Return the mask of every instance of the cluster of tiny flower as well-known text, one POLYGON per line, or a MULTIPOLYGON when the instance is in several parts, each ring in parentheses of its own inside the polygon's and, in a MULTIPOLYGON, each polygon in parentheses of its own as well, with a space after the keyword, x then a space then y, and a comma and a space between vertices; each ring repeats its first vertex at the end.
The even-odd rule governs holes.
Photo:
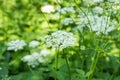
MULTIPOLYGON (((7 50, 12 50, 16 51, 21 50, 25 47, 23 46, 27 46, 27 43, 23 40, 14 40, 9 42, 8 42, 7 46, 8 46, 7 50)), ((30 45, 28 46, 33 48, 39 45, 39 42, 34 40, 35 41, 32 41, 28 44, 30 45)))
POLYGON ((115 24, 116 26, 117 22, 116 20, 111 20, 110 17, 106 16, 100 16, 96 15, 88 14, 88 17, 90 21, 90 23, 89 23, 87 18, 85 17, 83 17, 83 18, 79 24, 80 26, 80 24, 85 26, 86 24, 91 30, 96 32, 96 34, 102 34, 100 33, 107 34, 115 29, 115 24), (91 25, 91 26, 90 27, 90 25, 91 25))
POLYGON ((66 18, 62 20, 62 24, 66 26, 67 26, 74 23, 74 19, 72 18, 66 18))
POLYGON ((39 53, 37 53, 35 52, 29 55, 24 56, 22 59, 23 62, 27 62, 27 64, 33 68, 34 68, 40 64, 41 63, 45 62, 45 57, 47 57, 50 53, 50 51, 48 50, 43 50, 39 53))
POLYGON ((58 10, 58 13, 63 14, 71 13, 75 13, 76 12, 73 7, 63 7, 65 8, 60 8, 62 9, 58 10))
POLYGON ((0 70, 2 70, 2 67, 0 67, 0 70))
POLYGON ((54 7, 51 5, 46 5, 41 7, 41 11, 45 13, 50 13, 55 11, 54 7))
POLYGON ((0 80, 12 80, 10 79, 12 78, 7 75, 2 75, 1 77, 3 78, 0 80))
POLYGON ((83 0, 83 2, 89 5, 94 5, 94 4, 103 2, 105 0, 83 0))
POLYGON ((14 50, 15 51, 23 49, 23 47, 27 45, 24 40, 13 40, 15 41, 11 41, 7 44, 8 46, 7 50, 14 50))
POLYGON ((120 0, 109 0, 107 1, 115 4, 120 4, 120 0))
POLYGON ((93 12, 96 14, 102 14, 103 12, 103 8, 98 6, 97 6, 93 8, 93 12))
POLYGON ((29 43, 29 47, 32 47, 33 48, 39 45, 40 44, 39 41, 34 40, 29 43))
POLYGON ((45 41, 47 46, 54 48, 59 48, 63 49, 67 47, 74 46, 75 46, 76 38, 75 39, 72 33, 68 33, 63 31, 58 31, 56 32, 55 32, 50 35, 45 36, 45 41))

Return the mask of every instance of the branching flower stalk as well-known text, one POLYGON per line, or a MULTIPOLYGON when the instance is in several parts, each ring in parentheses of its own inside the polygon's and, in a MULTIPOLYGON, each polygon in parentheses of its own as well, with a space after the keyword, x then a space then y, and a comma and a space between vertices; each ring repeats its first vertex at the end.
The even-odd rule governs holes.
POLYGON ((79 7, 76 1, 77 0, 74 0, 74 2, 76 5, 82 12, 86 17, 88 20, 89 25, 90 27, 90 31, 92 31, 92 27, 90 22, 90 18, 89 20, 88 16, 81 7, 79 7))
POLYGON ((95 53, 96 57, 96 60, 92 62, 94 63, 91 65, 91 69, 90 70, 91 74, 88 76, 88 80, 91 80, 93 76, 94 72, 95 69, 100 56, 100 52, 98 50, 98 53, 95 53))
MULTIPOLYGON (((61 31, 57 31, 55 32, 54 32, 50 35, 45 36, 45 41, 47 46, 54 48, 55 48, 57 53, 56 54, 56 60, 55 58, 56 62, 56 73, 58 69, 58 64, 59 50, 60 48, 62 50, 68 47, 76 46, 75 45, 76 41, 76 39, 73 35, 72 33, 68 32, 61 31)), ((70 75, 70 71, 69 64, 66 56, 66 61, 69 71, 69 75, 70 75)), ((71 76, 70 76, 70 80, 71 80, 71 76)))
POLYGON ((58 74, 57 76, 58 70, 58 65, 59 61, 58 63, 59 53, 59 48, 56 49, 56 52, 55 63, 56 61, 55 66, 56 75, 55 80, 57 80, 58 74))
MULTIPOLYGON (((65 58, 65 60, 67 65, 69 76, 69 80, 71 80, 71 72, 69 62, 67 55, 66 53, 65 58)), ((63 55, 64 53, 64 48, 63 50, 63 55)))

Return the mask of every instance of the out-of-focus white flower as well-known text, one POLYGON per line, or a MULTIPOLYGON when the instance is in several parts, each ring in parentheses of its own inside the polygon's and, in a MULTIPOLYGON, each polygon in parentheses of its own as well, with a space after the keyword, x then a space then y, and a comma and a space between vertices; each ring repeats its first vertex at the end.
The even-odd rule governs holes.
POLYGON ((46 5, 41 7, 41 11, 45 13, 50 13, 55 11, 53 6, 51 5, 46 5))
POLYGON ((48 56, 50 53, 50 51, 46 49, 42 49, 44 50, 41 50, 40 55, 44 57, 48 56))
POLYGON ((68 24, 73 24, 74 23, 74 19, 72 18, 66 18, 62 20, 62 24, 66 26, 70 25, 68 24))
POLYGON ((0 76, 3 78, 0 80, 11 80, 11 76, 10 78, 8 75, 7 75, 0 76))
MULTIPOLYGON (((96 32, 96 34, 102 34, 100 33, 107 34, 115 29, 115 24, 116 26, 117 22, 116 20, 111 20, 109 16, 103 16, 93 15, 90 13, 89 12, 88 17, 90 21, 90 23, 89 25, 89 23, 88 19, 87 19, 85 15, 79 24, 80 25, 81 23, 81 25, 85 25, 89 27, 91 30, 96 32), (90 24, 91 25, 90 27, 90 24)), ((85 27, 86 26, 84 26, 84 27, 85 27)))
POLYGON ((60 47, 62 49, 67 48, 65 47, 75 46, 76 41, 76 37, 75 39, 72 33, 68 33, 63 31, 58 31, 56 32, 55 32, 50 35, 45 36, 45 41, 47 46, 54 48, 60 47))
POLYGON ((120 8, 120 4, 119 6, 115 5, 111 7, 115 10, 119 10, 120 8))
POLYGON ((103 0, 94 0, 92 1, 98 3, 103 2, 103 0))
POLYGON ((98 7, 93 8, 93 12, 97 14, 102 14, 103 12, 103 8, 96 6, 98 7))
POLYGON ((120 0, 109 0, 107 1, 115 4, 120 4, 120 0))
POLYGON ((40 54, 35 52, 36 53, 33 53, 29 55, 24 56, 22 59, 23 62, 27 62, 28 65, 34 68, 35 67, 39 65, 39 64, 44 62, 43 56, 42 58, 40 54))
POLYGON ((33 48, 39 45, 40 44, 39 41, 34 41, 36 40, 32 41, 29 43, 29 47, 32 47, 33 48))
POLYGON ((103 0, 83 0, 83 1, 85 4, 94 5, 94 4, 103 2, 103 0))
POLYGON ((2 67, 0 67, 0 70, 2 70, 2 67))
POLYGON ((63 14, 71 13, 75 13, 75 11, 73 7, 65 7, 60 9, 59 8, 58 13, 63 14))
POLYGON ((7 50, 14 50, 15 51, 23 49, 23 47, 27 45, 24 40, 14 40, 9 42, 8 42, 7 46, 8 46, 7 50))

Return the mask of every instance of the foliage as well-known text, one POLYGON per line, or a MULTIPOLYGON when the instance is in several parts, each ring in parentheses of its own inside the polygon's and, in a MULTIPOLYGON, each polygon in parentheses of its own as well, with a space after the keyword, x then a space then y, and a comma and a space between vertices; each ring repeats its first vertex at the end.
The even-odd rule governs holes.
MULTIPOLYGON (((0 0, 0 80, 120 80, 120 4, 120 0, 0 0), (53 34, 58 31, 65 33, 63 34, 57 34, 51 37, 54 39, 49 38, 50 42, 55 45, 60 41, 56 48, 51 47, 47 47, 45 43, 45 36, 53 34), (12 49, 8 49, 8 44, 12 40, 16 50, 12 49), (17 41, 24 40, 26 44, 20 48, 19 42, 15 43, 14 42, 16 39, 17 41), (76 39, 76 43, 72 45, 72 39, 74 36, 76 39), (60 46, 64 44, 65 47, 61 49, 60 46), (65 35, 69 33, 70 36, 65 35), (72 33, 72 38, 70 34, 70 33, 72 33), (38 54, 34 56, 34 53, 38 54)), ((11 48, 13 45, 10 45, 11 48)))

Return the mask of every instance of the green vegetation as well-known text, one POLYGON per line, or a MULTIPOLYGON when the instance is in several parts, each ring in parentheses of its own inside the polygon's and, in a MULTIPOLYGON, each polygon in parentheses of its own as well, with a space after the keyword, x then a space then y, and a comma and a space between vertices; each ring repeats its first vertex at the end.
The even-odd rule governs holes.
POLYGON ((0 0, 0 80, 120 80, 120 0, 0 0))

